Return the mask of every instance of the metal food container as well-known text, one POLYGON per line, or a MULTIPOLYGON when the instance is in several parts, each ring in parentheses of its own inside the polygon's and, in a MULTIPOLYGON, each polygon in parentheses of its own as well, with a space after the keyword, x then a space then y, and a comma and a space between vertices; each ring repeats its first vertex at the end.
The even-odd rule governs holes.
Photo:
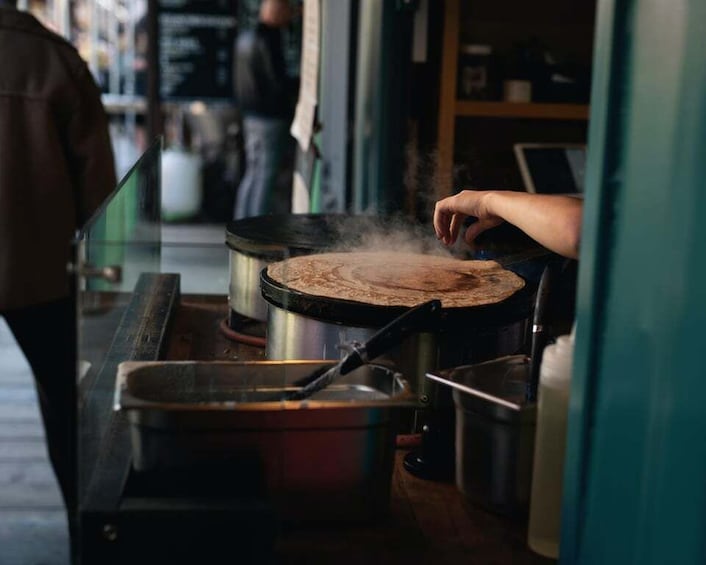
POLYGON ((530 370, 530 358, 523 355, 513 355, 478 364, 458 367, 426 376, 431 379, 452 387, 456 416, 456 484, 467 500, 500 514, 521 517, 525 516, 529 507, 536 421, 536 403, 526 401, 526 388, 530 370))
POLYGON ((400 410, 414 405, 416 399, 401 374, 380 365, 363 365, 304 401, 281 400, 283 393, 299 388, 294 383, 333 362, 311 361, 207 362, 196 361, 154 362, 122 362, 118 368, 114 409, 125 412, 131 429, 133 466, 137 472, 200 469, 223 465, 255 466, 264 485, 264 494, 284 519, 369 519, 385 512, 389 504, 390 484, 394 459, 396 419, 400 410))

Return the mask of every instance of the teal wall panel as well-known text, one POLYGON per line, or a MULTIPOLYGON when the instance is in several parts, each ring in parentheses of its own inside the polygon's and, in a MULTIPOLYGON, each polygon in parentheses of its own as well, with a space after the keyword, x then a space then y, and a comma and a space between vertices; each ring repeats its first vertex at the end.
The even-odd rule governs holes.
POLYGON ((561 554, 563 563, 682 563, 706 563, 706 356, 706 157, 706 52, 702 45, 706 32, 706 2, 695 0, 617 2, 599 0, 598 9, 586 195, 577 306, 577 338, 567 452, 561 554))

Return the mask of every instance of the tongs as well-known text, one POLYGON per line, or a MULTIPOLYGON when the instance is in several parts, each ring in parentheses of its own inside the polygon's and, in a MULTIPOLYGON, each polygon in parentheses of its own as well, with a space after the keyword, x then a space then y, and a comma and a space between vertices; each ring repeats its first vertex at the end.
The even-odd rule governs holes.
POLYGON ((434 299, 411 308, 378 331, 363 344, 354 342, 349 345, 350 351, 335 365, 320 369, 293 384, 303 387, 284 396, 286 400, 302 400, 325 388, 335 380, 361 366, 368 363, 399 343, 410 334, 431 327, 436 327, 441 310, 441 300, 434 299))

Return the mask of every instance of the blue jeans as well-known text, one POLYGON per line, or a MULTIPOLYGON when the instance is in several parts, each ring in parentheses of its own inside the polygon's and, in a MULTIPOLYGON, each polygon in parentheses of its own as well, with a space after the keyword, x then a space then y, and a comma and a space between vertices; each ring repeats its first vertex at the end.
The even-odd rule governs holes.
POLYGON ((235 204, 234 219, 276 213, 288 213, 291 207, 291 198, 286 194, 277 194, 277 178, 281 168, 289 135, 289 122, 284 120, 253 117, 247 117, 243 120, 246 161, 245 174, 238 188, 235 204))

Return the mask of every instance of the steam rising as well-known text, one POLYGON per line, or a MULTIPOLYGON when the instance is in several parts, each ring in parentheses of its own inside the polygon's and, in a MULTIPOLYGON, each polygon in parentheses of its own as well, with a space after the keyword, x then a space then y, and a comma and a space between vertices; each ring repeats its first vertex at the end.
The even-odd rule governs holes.
POLYGON ((437 239, 431 226, 424 226, 414 223, 411 219, 398 216, 372 216, 358 215, 342 218, 331 226, 337 235, 337 240, 328 251, 333 252, 387 252, 394 251, 402 253, 412 253, 443 256, 450 256, 451 252, 441 243, 437 239))

